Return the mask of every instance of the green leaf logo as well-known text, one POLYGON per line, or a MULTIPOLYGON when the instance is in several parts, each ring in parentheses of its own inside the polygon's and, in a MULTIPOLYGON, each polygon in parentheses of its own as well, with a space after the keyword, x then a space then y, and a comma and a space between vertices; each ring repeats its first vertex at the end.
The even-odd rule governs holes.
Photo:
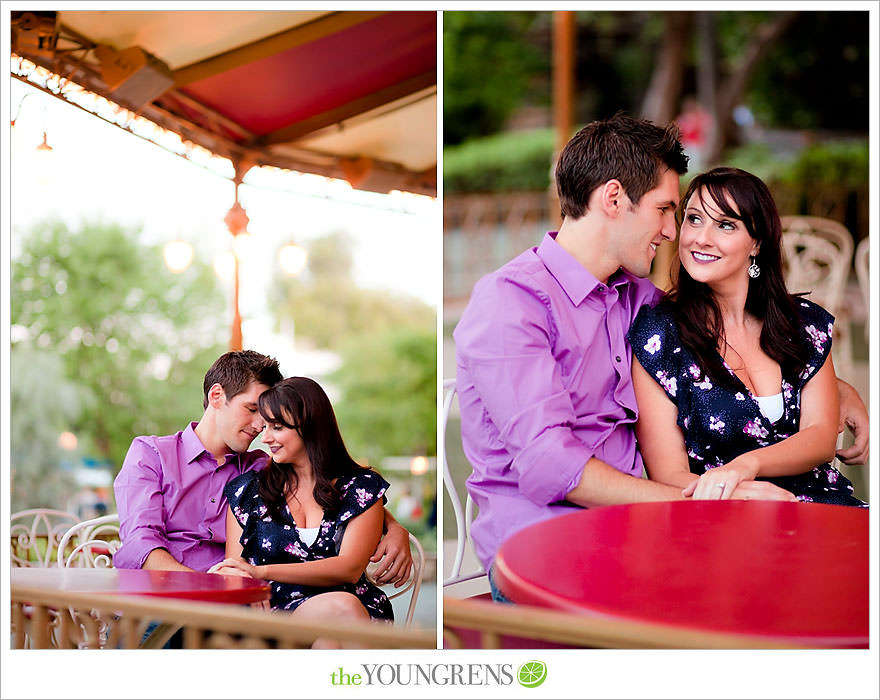
POLYGON ((530 688, 534 688, 539 686, 545 681, 547 674, 546 664, 540 661, 528 661, 521 665, 518 670, 518 681, 523 687, 530 688))

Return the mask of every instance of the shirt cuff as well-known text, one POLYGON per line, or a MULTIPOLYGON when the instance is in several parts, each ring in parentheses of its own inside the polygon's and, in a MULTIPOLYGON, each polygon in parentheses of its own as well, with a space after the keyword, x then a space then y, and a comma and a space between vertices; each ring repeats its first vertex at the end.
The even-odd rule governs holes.
POLYGON ((169 550, 169 544, 167 540, 153 531, 143 529, 137 531, 124 542, 114 556, 113 563, 115 568, 124 569, 138 569, 142 568, 151 551, 158 548, 169 550))
POLYGON ((519 454, 512 464, 519 475, 519 492, 537 504, 542 506, 558 501, 565 500, 567 495, 578 482, 586 464, 594 455, 594 451, 575 438, 567 428, 548 431, 519 454))

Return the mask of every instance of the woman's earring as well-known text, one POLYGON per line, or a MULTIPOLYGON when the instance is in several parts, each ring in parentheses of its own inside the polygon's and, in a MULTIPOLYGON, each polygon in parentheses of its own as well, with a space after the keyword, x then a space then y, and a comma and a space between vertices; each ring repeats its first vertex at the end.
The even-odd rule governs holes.
POLYGON ((748 269, 748 274, 750 278, 754 279, 760 277, 760 267, 756 263, 754 257, 751 257, 751 263, 748 269))

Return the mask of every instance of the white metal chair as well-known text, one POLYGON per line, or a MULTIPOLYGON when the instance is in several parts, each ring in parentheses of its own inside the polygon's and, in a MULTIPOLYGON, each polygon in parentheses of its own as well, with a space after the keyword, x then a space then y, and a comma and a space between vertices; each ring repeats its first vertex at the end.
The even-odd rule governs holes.
POLYGON ((43 508, 34 508, 13 513, 10 518, 11 556, 12 567, 30 567, 47 568, 55 565, 56 553, 61 537, 78 519, 76 515, 65 511, 43 508))
POLYGON ((456 552, 449 575, 443 579, 443 587, 488 576, 485 570, 480 564, 476 570, 462 574, 461 570, 465 556, 465 552, 468 546, 473 553, 474 547, 470 531, 470 525, 474 517, 475 504, 469 493, 467 496, 464 511, 448 464, 446 444, 446 437, 447 425, 456 393, 456 379, 447 379, 443 381, 444 399, 441 434, 441 444, 443 448, 443 479, 446 490, 453 509, 456 525, 456 552))
POLYGON ((865 338, 866 342, 870 342, 869 337, 870 300, 869 277, 869 238, 864 238, 856 248, 854 262, 857 278, 865 305, 866 314, 864 330, 865 338))
POLYGON ((112 558, 121 545, 119 534, 119 514, 111 514, 80 522, 67 530, 59 542, 57 553, 57 563, 59 567, 96 568, 113 568, 112 558))
POLYGON ((407 627, 411 626, 423 578, 425 565, 425 555, 421 542, 410 532, 409 537, 413 559, 413 569, 410 577, 406 584, 398 589, 388 586, 383 587, 389 600, 402 596, 411 590, 411 597, 404 623, 407 627))
POLYGON ((852 263, 854 243, 851 233, 839 222, 819 217, 805 216, 785 216, 781 218, 783 231, 782 245, 787 265, 785 280, 789 293, 810 292, 809 299, 821 305, 830 313, 836 317, 835 332, 836 351, 834 357, 839 376, 850 377, 852 372, 852 353, 848 313, 844 297, 852 263))
POLYGON ((835 315, 841 308, 852 259, 854 246, 852 235, 843 225, 833 220, 808 216, 783 216, 782 221, 783 234, 782 243, 788 266, 786 281, 789 291, 793 293, 805 291, 811 292, 811 298, 835 315))

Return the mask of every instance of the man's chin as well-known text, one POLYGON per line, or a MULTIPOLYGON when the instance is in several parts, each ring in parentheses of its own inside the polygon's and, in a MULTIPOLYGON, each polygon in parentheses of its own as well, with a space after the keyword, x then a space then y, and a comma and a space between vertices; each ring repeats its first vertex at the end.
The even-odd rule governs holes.
POLYGON ((237 453, 245 452, 249 450, 251 445, 256 438, 249 438, 245 437, 234 445, 229 445, 237 453))

